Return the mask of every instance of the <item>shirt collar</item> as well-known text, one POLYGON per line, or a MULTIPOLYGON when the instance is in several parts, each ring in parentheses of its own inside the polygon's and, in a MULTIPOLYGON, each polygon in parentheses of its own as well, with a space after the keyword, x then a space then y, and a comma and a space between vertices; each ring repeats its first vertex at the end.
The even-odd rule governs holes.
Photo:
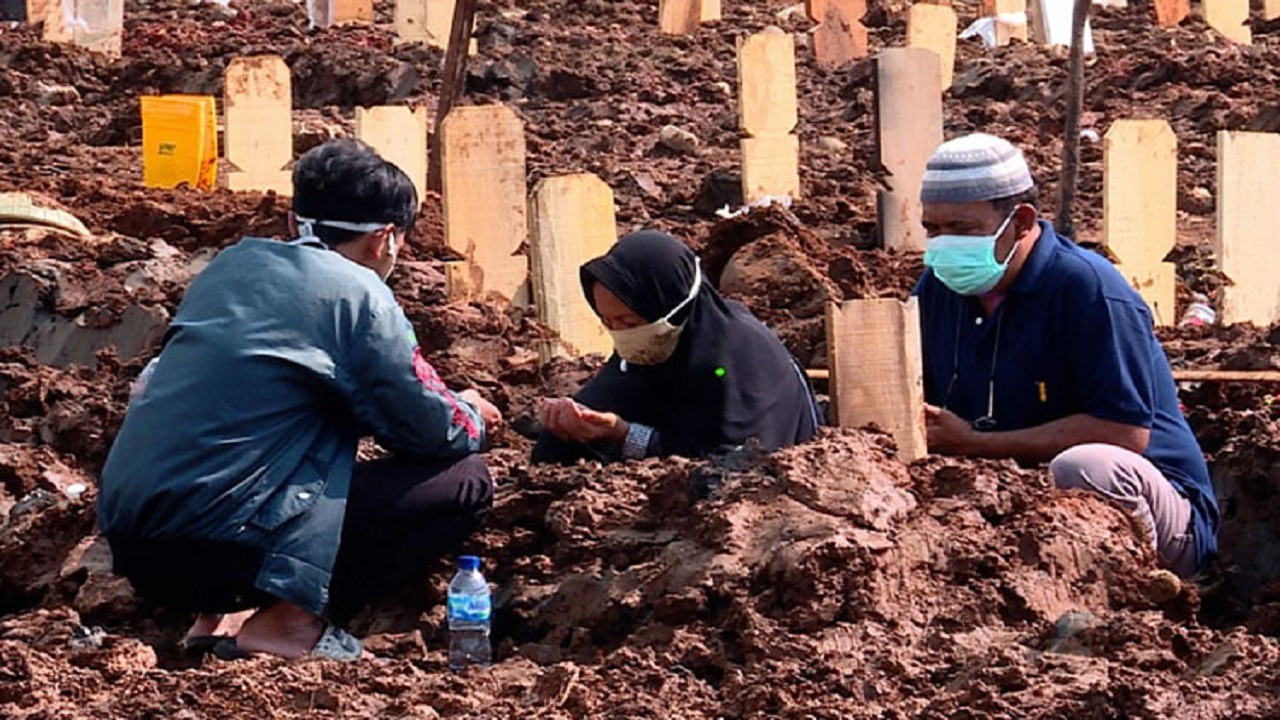
POLYGON ((1013 294, 1023 294, 1034 291, 1040 287, 1040 279, 1046 270, 1053 264, 1055 250, 1060 241, 1050 221, 1041 219, 1038 223, 1040 230, 1040 235, 1020 270, 1016 279, 1006 292, 1013 294))

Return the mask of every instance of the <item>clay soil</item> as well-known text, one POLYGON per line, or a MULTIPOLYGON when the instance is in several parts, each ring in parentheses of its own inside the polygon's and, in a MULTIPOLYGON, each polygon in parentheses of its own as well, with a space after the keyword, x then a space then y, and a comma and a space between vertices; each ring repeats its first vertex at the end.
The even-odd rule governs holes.
MULTIPOLYGON (((1197 584, 1180 585, 1161 572, 1125 514, 1095 498, 1052 491, 1045 471, 1000 463, 933 459, 907 467, 896 460, 889 438, 870 430, 827 430, 813 443, 768 456, 747 449, 722 459, 532 468, 526 460, 535 398, 573 392, 600 360, 536 362, 544 331, 527 311, 489 303, 446 303, 440 198, 430 195, 393 286, 446 381, 490 393, 512 421, 489 456, 500 489, 488 527, 471 542, 495 586, 495 666, 454 676, 445 669, 442 598, 448 563, 357 622, 378 660, 360 663, 188 660, 175 647, 188 619, 145 604, 110 570, 109 552, 94 531, 96 477, 124 413, 130 382, 151 355, 189 280, 216 251, 246 235, 283 236, 286 202, 273 196, 142 188, 138 95, 157 93, 220 94, 222 69, 236 55, 279 52, 294 71, 295 151, 350 133, 355 105, 435 105, 443 54, 417 46, 395 47, 383 5, 377 27, 309 31, 299 6, 274 0, 221 6, 163 0, 127 3, 123 60, 42 43, 32 27, 0 25, 0 191, 23 190, 81 217, 94 237, 75 241, 43 231, 0 231, 0 395, 0 718, 506 717, 1141 718, 1268 718, 1280 715, 1280 461, 1278 385, 1184 385, 1185 409, 1211 461, 1224 512, 1221 558, 1197 584)), ((468 69, 466 103, 507 102, 526 121, 531 182, 550 174, 594 171, 615 189, 620 229, 665 228, 695 247, 724 291, 750 305, 810 367, 826 363, 821 308, 831 299, 906 295, 920 271, 920 258, 876 248, 875 195, 883 180, 875 159, 871 61, 827 72, 809 61, 806 18, 765 0, 725 2, 725 19, 685 38, 658 35, 655 2, 636 0, 482 1, 478 52, 468 69), (772 23, 799 35, 803 201, 725 222, 713 211, 736 203, 735 40, 772 23), (659 145, 658 131, 672 123, 699 137, 698 152, 683 155, 659 145)), ((1180 138, 1178 271, 1181 291, 1216 295, 1224 280, 1212 270, 1214 132, 1280 129, 1280 33, 1259 21, 1252 49, 1227 45, 1195 18, 1172 30, 1155 29, 1148 4, 1126 9, 1096 9, 1084 127, 1102 133, 1120 117, 1168 117, 1180 138)), ((961 43, 955 85, 944 99, 948 135, 980 129, 1008 136, 1028 152, 1052 216, 1062 133, 1064 52, 1025 44, 994 50, 961 43)), ((1175 367, 1280 368, 1280 331, 1247 327, 1162 330, 1175 367)), ((1085 141, 1077 225, 1081 242, 1096 241, 1101 221, 1101 144, 1085 141)), ((903 43, 904 6, 872 3, 867 18, 874 50, 903 43)), ((976 9, 956 5, 965 24, 976 9)))

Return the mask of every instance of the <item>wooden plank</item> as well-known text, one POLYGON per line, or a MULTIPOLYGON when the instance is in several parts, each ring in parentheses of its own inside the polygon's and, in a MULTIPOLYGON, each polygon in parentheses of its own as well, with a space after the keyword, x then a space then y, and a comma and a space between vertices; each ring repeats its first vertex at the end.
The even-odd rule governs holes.
POLYGON ((371 146, 385 159, 403 170, 413 182, 420 201, 425 198, 426 190, 428 131, 428 119, 426 108, 411 109, 403 106, 379 106, 371 108, 356 108, 356 132, 358 138, 371 146))
POLYGON ((742 165, 742 182, 744 201, 749 204, 769 196, 799 198, 801 194, 799 174, 799 139, 796 135, 786 134, 753 138, 749 137, 741 139, 742 165))
POLYGON ((227 173, 228 187, 234 191, 274 192, 281 195, 292 195, 291 175, 285 168, 293 158, 291 77, 289 67, 279 55, 262 55, 234 58, 224 73, 225 111, 224 151, 226 159, 240 171, 227 173))
POLYGON ((557 356, 610 355, 613 342, 583 295, 579 272, 580 265, 606 253, 617 238, 613 191, 607 184, 592 173, 545 178, 535 188, 530 210, 530 257, 532 292, 540 320, 559 336, 539 349, 543 363, 557 356))
POLYGON ((815 22, 821 22, 825 16, 830 0, 805 0, 805 6, 809 18, 815 22))
POLYGON ((526 240, 528 227, 526 217, 526 150, 523 126, 511 108, 499 105, 476 107, 459 107, 452 110, 441 125, 442 163, 442 188, 446 244, 464 257, 464 261, 450 264, 448 271, 449 293, 454 300, 496 296, 520 305, 528 305, 528 266, 526 256, 516 254, 526 240))
POLYGON ((920 331, 917 299, 912 297, 905 303, 892 299, 852 300, 839 305, 829 304, 827 311, 828 362, 831 374, 830 391, 832 412, 838 426, 857 428, 873 423, 894 436, 902 461, 912 462, 925 456, 927 452, 920 331))
MULTIPOLYGON (((1171 374, 1176 382, 1232 382, 1249 383, 1280 382, 1280 371, 1274 370, 1239 371, 1221 370, 1182 370, 1174 369, 1171 374)), ((827 369, 807 369, 806 374, 812 380, 822 382, 829 381, 831 372, 827 369)))
POLYGON ((41 37, 45 42, 54 43, 71 42, 72 37, 65 23, 64 2, 74 9, 74 0, 27 0, 27 12, 28 22, 32 24, 43 23, 41 37))
POLYGON ((1263 0, 1263 19, 1269 21, 1280 17, 1280 0, 1263 0))
POLYGON ((866 57, 868 53, 868 32, 861 20, 866 13, 866 0, 827 0, 820 24, 813 32, 813 42, 815 58, 820 66, 829 69, 839 68, 857 59, 866 57))
POLYGON ((701 0, 659 0, 659 27, 661 32, 665 34, 683 35, 692 33, 696 30, 701 18, 701 0))
POLYGON ((995 22, 997 45, 1002 46, 1006 45, 1012 40, 1017 39, 1025 42, 1028 38, 1028 24, 1026 20, 1027 5, 1026 0, 994 0, 995 22))
POLYGON ((928 49, 938 55, 940 63, 940 88, 944 91, 950 87, 953 81, 957 35, 957 17, 952 7, 925 3, 916 3, 909 8, 907 23, 907 47, 928 49))
POLYGON ((920 188, 928 158, 943 140, 940 68, 937 56, 931 51, 920 48, 894 48, 883 51, 876 57, 876 141, 881 164, 890 174, 887 180, 888 190, 878 193, 879 228, 884 246, 890 249, 923 252, 925 245, 925 234, 921 221, 920 188))
POLYGON ((700 15, 700 22, 710 22, 722 20, 722 0, 701 0, 700 15))
POLYGON ((372 24, 374 20, 372 0, 332 0, 332 10, 331 21, 333 25, 354 24, 372 24))
POLYGON ((306 11, 311 27, 316 28, 328 28, 333 24, 333 20, 336 10, 334 6, 336 0, 306 0, 305 5, 306 11))
POLYGON ((1252 32, 1249 24, 1249 0, 1203 0, 1202 4, 1205 21, 1227 39, 1238 44, 1252 45, 1252 32))
POLYGON ((63 0, 62 4, 51 0, 45 7, 45 39, 49 41, 68 42, 111 57, 121 57, 124 8, 124 0, 63 0))
POLYGON ((750 36, 739 42, 739 101, 740 125, 746 136, 741 142, 743 168, 742 177, 744 200, 750 203, 767 196, 781 196, 800 197, 798 137, 791 134, 798 122, 794 37, 774 29, 750 36))
POLYGON ((1104 210, 1103 229, 1104 243, 1120 261, 1117 267, 1147 302, 1157 325, 1166 326, 1177 323, 1175 264, 1163 262, 1176 243, 1177 177, 1177 139, 1170 125, 1165 120, 1119 120, 1111 125, 1104 139, 1104 210))
POLYGON ((791 34, 766 31, 739 40, 738 56, 740 128, 753 137, 791 133, 798 123, 798 105, 796 91, 795 41, 791 34))
MULTIPOLYGON (((1040 44, 1071 47, 1075 6, 1074 0, 1031 0, 1027 9, 1028 13, 1030 34, 1033 41, 1040 44)), ((1084 30, 1084 53, 1094 53, 1091 26, 1087 18, 1084 30)))
POLYGON ((1192 13, 1192 0, 1155 0, 1156 10, 1156 25, 1162 27, 1176 27, 1192 13))
POLYGON ((1280 226, 1280 204, 1275 197, 1275 188, 1280 187, 1280 135, 1271 133, 1233 132, 1220 131, 1218 135, 1217 200, 1217 236, 1216 252, 1219 268, 1233 283, 1222 288, 1220 322, 1224 324, 1251 322, 1264 328, 1280 319, 1280 264, 1269 231, 1280 226))
POLYGON ((427 25, 427 13, 426 0, 397 0, 394 2, 393 17, 397 44, 407 44, 418 43, 429 44, 427 25))

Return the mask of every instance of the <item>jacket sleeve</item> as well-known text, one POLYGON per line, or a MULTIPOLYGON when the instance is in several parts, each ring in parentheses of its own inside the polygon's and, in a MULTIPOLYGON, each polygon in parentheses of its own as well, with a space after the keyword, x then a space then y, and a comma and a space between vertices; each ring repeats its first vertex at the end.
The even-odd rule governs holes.
POLYGON ((348 363, 339 380, 364 432, 372 434, 381 445, 395 454, 450 459, 480 451, 484 441, 484 424, 477 408, 448 389, 434 369, 423 356, 413 328, 397 304, 390 302, 381 305, 368 320, 365 330, 357 335, 348 363))

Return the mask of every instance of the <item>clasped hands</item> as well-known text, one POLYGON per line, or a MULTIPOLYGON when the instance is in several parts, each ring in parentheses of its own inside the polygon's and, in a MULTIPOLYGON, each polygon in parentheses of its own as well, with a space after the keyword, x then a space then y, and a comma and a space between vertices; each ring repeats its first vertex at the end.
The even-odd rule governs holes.
POLYGON ((614 413, 597 411, 582 405, 570 398, 563 397, 544 400, 540 407, 540 421, 545 431, 562 440, 578 442, 588 444, 625 441, 630 425, 614 413))

